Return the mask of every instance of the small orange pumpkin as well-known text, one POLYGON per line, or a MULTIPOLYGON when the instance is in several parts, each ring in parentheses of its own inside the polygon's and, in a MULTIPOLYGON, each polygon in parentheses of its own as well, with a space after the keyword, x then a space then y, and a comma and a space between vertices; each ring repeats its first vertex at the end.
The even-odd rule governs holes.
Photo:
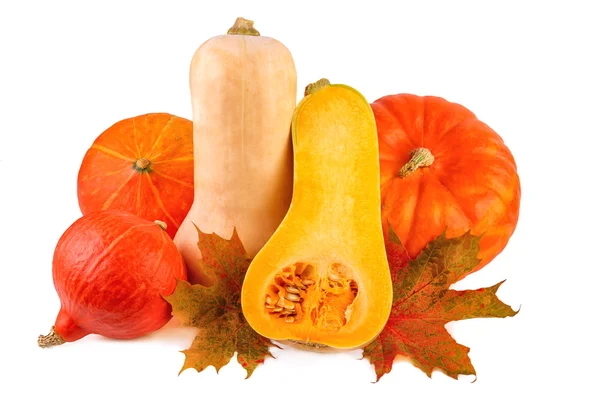
POLYGON ((166 113, 151 113, 119 121, 103 132, 95 141, 84 157, 78 175, 78 198, 81 211, 84 215, 96 211, 111 209, 126 211, 151 221, 158 220, 166 222, 168 235, 173 238, 189 210, 193 201, 194 194, 193 147, 192 138, 193 132, 192 121, 166 113))
POLYGON ((487 264, 505 248, 516 227, 519 215, 521 188, 514 157, 500 136, 465 107, 439 97, 400 94, 385 96, 372 103, 378 131, 382 204, 382 218, 389 222, 412 258, 416 257, 426 245, 445 230, 448 237, 456 237, 469 230, 475 235, 482 235, 479 256, 482 260, 476 270, 480 269, 487 264))

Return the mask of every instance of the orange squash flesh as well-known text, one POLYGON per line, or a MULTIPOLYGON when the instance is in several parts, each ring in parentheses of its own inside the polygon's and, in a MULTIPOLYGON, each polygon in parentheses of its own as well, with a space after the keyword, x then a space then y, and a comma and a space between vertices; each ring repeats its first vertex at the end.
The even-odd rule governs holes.
POLYGON ((292 122, 292 133, 294 149, 294 173, 293 196, 289 211, 274 234, 253 260, 246 275, 242 290, 242 306, 247 322, 261 335, 276 340, 290 340, 342 349, 360 347, 375 338, 384 326, 389 316, 392 298, 392 288, 381 226, 378 149, 375 121, 369 104, 359 92, 345 85, 329 85, 327 81, 319 81, 296 108, 292 122))

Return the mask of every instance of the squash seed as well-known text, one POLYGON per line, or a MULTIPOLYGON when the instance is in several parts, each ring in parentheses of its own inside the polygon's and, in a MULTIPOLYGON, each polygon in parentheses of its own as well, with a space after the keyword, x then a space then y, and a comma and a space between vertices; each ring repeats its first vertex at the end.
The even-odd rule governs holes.
POLYGON ((287 286, 286 289, 287 292, 290 293, 295 294, 299 294, 300 292, 301 291, 297 288, 292 286, 287 286))
POLYGON ((329 276, 329 280, 334 281, 332 282, 337 282, 341 280, 342 278, 338 275, 334 273, 330 273, 329 276))
POLYGON ((293 302, 296 302, 300 301, 300 296, 296 295, 298 294, 289 293, 290 292, 286 293, 285 298, 293 302))
POLYGON ((304 279, 306 280, 302 280, 302 284, 306 286, 310 286, 310 285, 314 284, 314 281, 309 279, 304 279))
POLYGON ((280 312, 284 309, 281 307, 277 307, 272 310, 274 312, 280 312))
POLYGON ((294 322, 295 318, 292 316, 288 316, 285 318, 285 322, 290 323, 294 322))

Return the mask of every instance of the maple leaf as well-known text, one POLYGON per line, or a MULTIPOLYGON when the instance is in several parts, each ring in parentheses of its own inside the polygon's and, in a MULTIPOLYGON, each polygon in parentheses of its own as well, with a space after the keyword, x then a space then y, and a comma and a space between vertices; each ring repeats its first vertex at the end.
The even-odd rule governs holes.
POLYGON ((451 321, 482 317, 502 317, 514 316, 518 312, 499 300, 496 293, 502 282, 490 287, 474 290, 457 291, 448 289, 451 285, 476 267, 480 261, 477 257, 480 237, 473 236, 468 232, 459 237, 449 239, 445 237, 445 232, 428 244, 415 260, 410 260, 399 239, 390 227, 386 248, 393 284, 393 303, 389 320, 379 336, 364 349, 364 354, 374 366, 378 382, 383 375, 391 371, 396 356, 405 356, 430 377, 434 368, 438 368, 450 377, 457 379, 459 375, 475 375, 475 370, 468 355, 469 348, 457 343, 445 328, 445 324, 451 321))
POLYGON ((205 234, 196 227, 198 234, 198 246, 202 254, 203 271, 212 276, 215 283, 209 287, 197 284, 193 285, 186 281, 179 280, 173 294, 164 298, 172 305, 172 313, 183 325, 199 328, 198 334, 188 350, 184 350, 185 360, 180 373, 188 368, 194 368, 199 372, 212 365, 218 370, 229 362, 236 351, 238 361, 247 372, 246 378, 250 377, 259 364, 263 363, 266 357, 272 357, 268 347, 274 345, 270 340, 256 333, 248 324, 243 315, 241 305, 241 289, 244 277, 251 260, 246 253, 235 229, 230 240, 226 240, 215 234, 205 234))

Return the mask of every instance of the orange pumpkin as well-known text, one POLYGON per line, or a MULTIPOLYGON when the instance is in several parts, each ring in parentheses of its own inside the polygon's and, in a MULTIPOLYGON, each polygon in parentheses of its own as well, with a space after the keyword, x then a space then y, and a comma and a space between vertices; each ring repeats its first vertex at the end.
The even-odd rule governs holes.
POLYGON ((159 220, 166 222, 168 236, 173 237, 187 214, 193 201, 193 147, 192 138, 193 132, 192 121, 166 113, 151 113, 119 121, 103 132, 95 141, 84 157, 78 175, 78 198, 81 211, 84 215, 96 211, 111 209, 127 211, 150 221, 159 220))
POLYGON ((476 271, 486 265, 505 248, 517 225, 520 203, 520 182, 514 158, 500 136, 465 107, 438 97, 399 94, 385 96, 372 103, 378 131, 382 205, 382 218, 390 223, 411 257, 415 258, 427 244, 445 230, 448 237, 458 236, 469 230, 476 235, 482 235, 479 255, 481 261, 476 271))

